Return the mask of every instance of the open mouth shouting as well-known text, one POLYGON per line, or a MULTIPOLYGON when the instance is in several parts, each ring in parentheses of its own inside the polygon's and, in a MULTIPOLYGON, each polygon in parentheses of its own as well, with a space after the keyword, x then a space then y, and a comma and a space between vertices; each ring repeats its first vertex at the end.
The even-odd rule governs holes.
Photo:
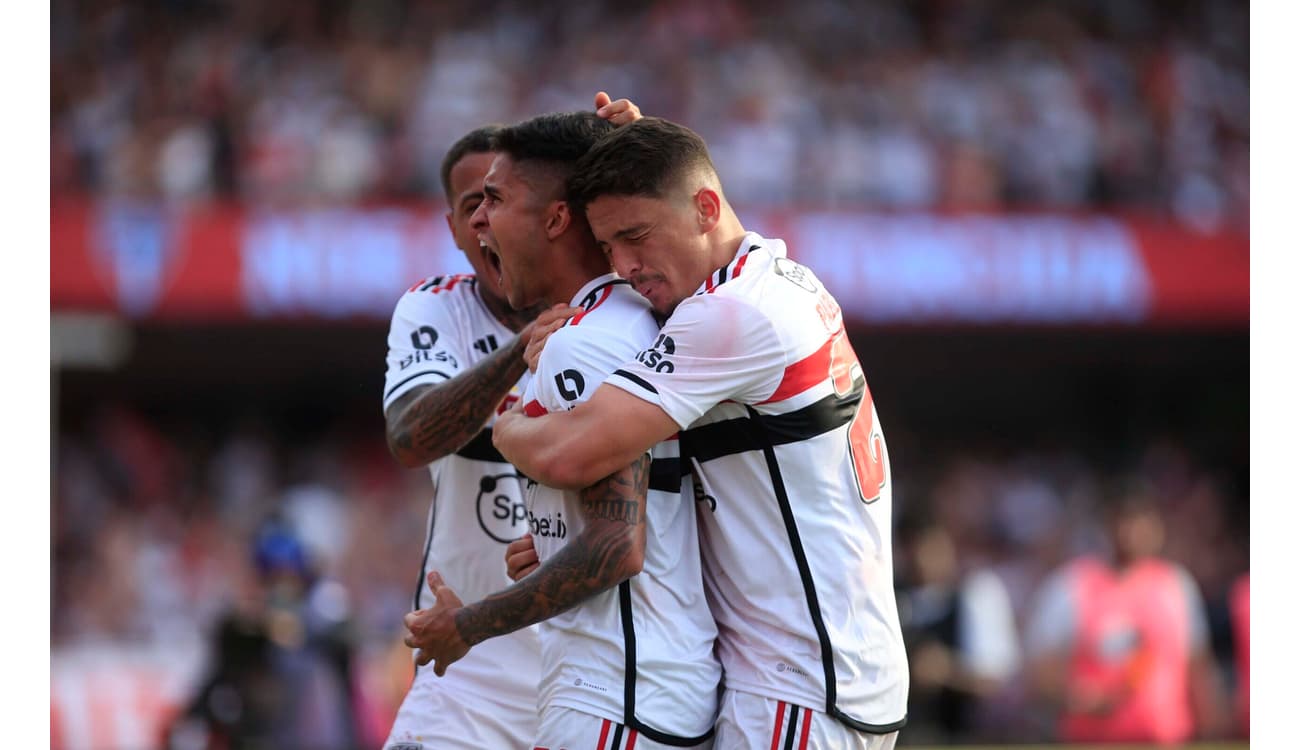
POLYGON ((503 269, 501 259, 495 248, 489 242, 489 238, 485 235, 479 235, 479 242, 480 249, 487 266, 492 269, 496 276, 496 280, 499 285, 503 283, 503 269))

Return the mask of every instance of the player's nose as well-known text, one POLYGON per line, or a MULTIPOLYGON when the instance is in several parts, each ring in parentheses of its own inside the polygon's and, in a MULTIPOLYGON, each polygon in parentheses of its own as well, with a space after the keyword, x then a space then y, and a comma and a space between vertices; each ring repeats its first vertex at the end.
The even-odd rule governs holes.
POLYGON ((613 245, 610 251, 610 260, 617 273, 625 279, 631 279, 641 271, 642 265, 638 256, 626 248, 613 245))
POLYGON ((470 228, 478 231, 482 231, 488 227, 485 203, 480 203, 476 208, 470 218, 470 228))

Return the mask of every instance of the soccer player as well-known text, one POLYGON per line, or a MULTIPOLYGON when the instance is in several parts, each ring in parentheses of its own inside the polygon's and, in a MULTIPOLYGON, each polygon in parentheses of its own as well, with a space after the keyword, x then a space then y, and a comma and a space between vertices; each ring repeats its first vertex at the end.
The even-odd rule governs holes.
POLYGON ((811 270, 788 259, 784 242, 746 231, 728 204, 702 138, 683 126, 645 117, 604 137, 580 162, 567 192, 617 269, 667 320, 653 344, 628 360, 584 402, 567 411, 529 418, 515 408, 499 418, 493 441, 525 474, 547 485, 565 488, 587 486, 680 430, 681 453, 696 474, 695 493, 704 500, 700 531, 707 593, 719 628, 718 651, 726 674, 715 747, 891 748, 905 722, 908 672, 893 590, 890 471, 885 442, 860 364, 846 336, 840 307, 811 270))
MULTIPOLYGON (((454 675, 460 664, 446 668, 477 644, 538 622, 542 645, 541 718, 535 748, 613 748, 710 747, 721 669, 713 653, 717 630, 704 596, 694 501, 681 495, 682 473, 674 440, 632 456, 627 464, 573 492, 530 484, 527 515, 540 565, 510 588, 465 606, 435 573, 430 582, 438 597, 434 609, 408 615, 409 645, 420 647, 422 663, 432 659, 438 674, 454 675)), ((652 341, 659 328, 648 303, 613 272, 582 218, 570 211, 564 199, 565 181, 580 156, 613 126, 588 113, 544 115, 501 130, 492 139, 498 154, 484 182, 485 198, 473 220, 482 240, 499 253, 502 283, 512 306, 569 302, 581 310, 549 338, 522 402, 528 415, 562 411, 581 403, 614 369, 652 341)))
MULTIPOLYGON (((390 451, 405 467, 429 466, 434 488, 420 573, 416 581, 413 610, 433 604, 423 582, 434 568, 468 597, 483 597, 507 583, 502 557, 505 545, 527 532, 522 477, 491 446, 492 421, 498 411, 522 395, 526 369, 522 355, 537 324, 529 323, 536 311, 513 310, 500 289, 497 274, 469 223, 483 197, 482 182, 493 158, 488 142, 498 128, 489 126, 470 132, 451 147, 442 164, 441 179, 450 206, 446 218, 455 243, 465 254, 475 274, 430 277, 414 285, 397 303, 388 338, 388 366, 383 400, 390 451)), ((438 681, 429 669, 420 668, 396 718, 385 749, 525 747, 536 730, 539 651, 535 630, 523 629, 475 651, 450 678, 438 681)), ((639 116, 639 110, 625 98, 614 102, 602 91, 595 100, 603 115, 618 124, 639 116)), ((544 313, 538 323, 562 319, 577 310, 565 309, 544 313)))

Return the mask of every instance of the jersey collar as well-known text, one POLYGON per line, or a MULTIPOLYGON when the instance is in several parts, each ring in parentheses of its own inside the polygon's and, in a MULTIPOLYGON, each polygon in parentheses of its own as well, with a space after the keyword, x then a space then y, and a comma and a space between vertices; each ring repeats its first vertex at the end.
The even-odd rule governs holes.
POLYGON ((588 282, 578 291, 570 302, 571 306, 578 307, 588 310, 600 300, 605 289, 616 284, 631 284, 612 272, 597 277, 588 282))
POLYGON ((780 240, 770 240, 763 237, 756 232, 746 232, 742 239, 734 256, 726 265, 714 270, 696 291, 695 295, 711 293, 720 285, 739 276, 743 269, 750 252, 761 249, 765 249, 775 257, 786 257, 785 243, 780 240))

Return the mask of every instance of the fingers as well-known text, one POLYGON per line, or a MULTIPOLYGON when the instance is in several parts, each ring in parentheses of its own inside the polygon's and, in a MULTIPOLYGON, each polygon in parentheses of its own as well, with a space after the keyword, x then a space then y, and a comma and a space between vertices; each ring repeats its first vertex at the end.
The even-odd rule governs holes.
POLYGON ((607 93, 602 91, 597 94, 595 100, 597 116, 608 120, 615 125, 625 125, 640 119, 642 115, 638 107, 627 98, 611 101, 607 93))
POLYGON ((537 328, 546 326, 556 322, 562 323, 573 316, 581 312, 583 308, 569 305, 562 303, 558 303, 539 314, 534 322, 534 333, 537 328))
POLYGON ((453 589, 446 585, 440 574, 436 571, 430 571, 426 578, 430 591, 435 595, 435 609, 441 609, 456 608, 461 606, 461 602, 453 589))
POLYGON ((526 534, 525 536, 510 543, 507 548, 506 555, 507 573, 511 580, 518 581, 530 573, 539 566, 539 559, 535 549, 533 540, 530 534, 526 534))
POLYGON ((558 304, 542 312, 532 324, 524 355, 525 361, 530 371, 535 373, 546 341, 550 335, 564 326, 569 318, 581 312, 583 309, 563 304, 558 304))
POLYGON ((535 331, 525 350, 524 357, 525 362, 531 372, 536 373, 542 352, 550 335, 564 326, 565 321, 561 320, 535 331))

